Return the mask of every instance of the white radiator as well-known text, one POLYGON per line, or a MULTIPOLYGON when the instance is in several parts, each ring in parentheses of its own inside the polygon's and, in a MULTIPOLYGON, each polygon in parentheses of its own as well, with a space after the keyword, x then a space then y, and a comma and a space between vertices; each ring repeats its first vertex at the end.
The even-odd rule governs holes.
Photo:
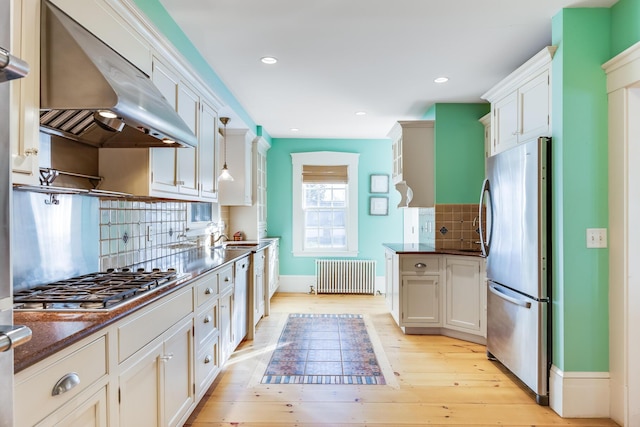
POLYGON ((372 260, 330 259, 316 259, 316 293, 349 294, 374 294, 375 288, 376 261, 372 260))

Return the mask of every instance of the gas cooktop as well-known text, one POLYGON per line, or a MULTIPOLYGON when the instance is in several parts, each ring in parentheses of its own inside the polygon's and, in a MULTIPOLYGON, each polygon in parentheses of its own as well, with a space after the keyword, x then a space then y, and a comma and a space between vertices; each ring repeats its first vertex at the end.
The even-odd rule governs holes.
POLYGON ((20 291, 14 292, 14 310, 19 311, 107 311, 118 307, 152 291, 176 282, 179 278, 175 269, 146 271, 142 270, 134 271, 125 268, 120 270, 110 269, 105 272, 93 273, 51 283, 20 291))

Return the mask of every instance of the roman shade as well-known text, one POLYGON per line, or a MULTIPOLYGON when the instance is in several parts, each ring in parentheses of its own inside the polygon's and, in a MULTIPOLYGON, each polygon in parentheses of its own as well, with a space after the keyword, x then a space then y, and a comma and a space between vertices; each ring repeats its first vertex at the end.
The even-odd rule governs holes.
POLYGON ((348 165, 303 165, 302 170, 302 183, 348 183, 348 165))

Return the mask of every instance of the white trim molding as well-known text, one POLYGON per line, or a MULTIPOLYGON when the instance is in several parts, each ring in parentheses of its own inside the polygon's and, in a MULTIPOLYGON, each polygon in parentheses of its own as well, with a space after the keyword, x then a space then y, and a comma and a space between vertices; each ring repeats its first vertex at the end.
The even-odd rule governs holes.
POLYGON ((359 153, 317 151, 311 152, 291 153, 292 161, 292 241, 294 257, 319 257, 323 256, 336 257, 356 257, 358 253, 358 217, 359 213, 358 202, 358 171, 359 153), (318 249, 314 250, 304 249, 304 213, 302 205, 302 171, 303 165, 324 165, 328 166, 339 165, 347 165, 348 172, 346 221, 347 243, 347 250, 338 250, 334 248, 324 250, 318 249))
POLYGON ((550 375, 550 399, 549 403, 551 408, 562 417, 571 418, 608 418, 610 413, 609 408, 609 383, 610 377, 608 372, 565 372, 552 365, 550 375))

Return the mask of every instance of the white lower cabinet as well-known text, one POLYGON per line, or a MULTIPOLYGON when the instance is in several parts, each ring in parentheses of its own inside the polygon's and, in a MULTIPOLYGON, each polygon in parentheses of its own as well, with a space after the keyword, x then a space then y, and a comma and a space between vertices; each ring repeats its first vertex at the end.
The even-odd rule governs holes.
POLYGON ((486 286, 483 279, 482 270, 482 264, 479 260, 468 257, 446 257, 446 278, 447 276, 445 303, 445 326, 452 329, 486 336, 486 316, 485 308, 486 304, 486 286))
POLYGON ((459 256, 419 254, 398 254, 390 250, 385 250, 386 303, 396 323, 408 334, 439 333, 482 343, 486 337, 486 297, 485 262, 483 258, 472 256, 459 256))
POLYGON ((18 373, 15 377, 15 425, 20 426, 43 425, 84 425, 105 425, 103 421, 106 414, 105 400, 100 397, 96 399, 96 388, 102 391, 108 382, 107 339, 103 332, 99 336, 89 338, 44 360, 18 373), (80 419, 84 420, 85 424, 78 424, 80 419), (79 410, 83 413, 70 414, 79 410))
POLYGON ((264 249, 253 254, 253 307, 254 311, 253 318, 253 326, 255 327, 265 313, 265 258, 266 258, 264 249))
POLYGON ((195 399, 194 385, 193 352, 193 319, 189 317, 176 325, 160 337, 142 349, 128 361, 119 378, 120 425, 151 426, 180 426, 186 419, 189 410, 195 399))
POLYGON ((202 275, 186 286, 80 341, 15 374, 15 421, 17 426, 72 426, 79 427, 178 426, 183 425, 248 330, 251 310, 249 295, 250 257, 246 256, 202 275))
POLYGON ((435 326, 439 326, 440 322, 440 308, 439 287, 440 275, 408 276, 402 275, 402 309, 401 326, 423 326, 428 325, 435 326))

